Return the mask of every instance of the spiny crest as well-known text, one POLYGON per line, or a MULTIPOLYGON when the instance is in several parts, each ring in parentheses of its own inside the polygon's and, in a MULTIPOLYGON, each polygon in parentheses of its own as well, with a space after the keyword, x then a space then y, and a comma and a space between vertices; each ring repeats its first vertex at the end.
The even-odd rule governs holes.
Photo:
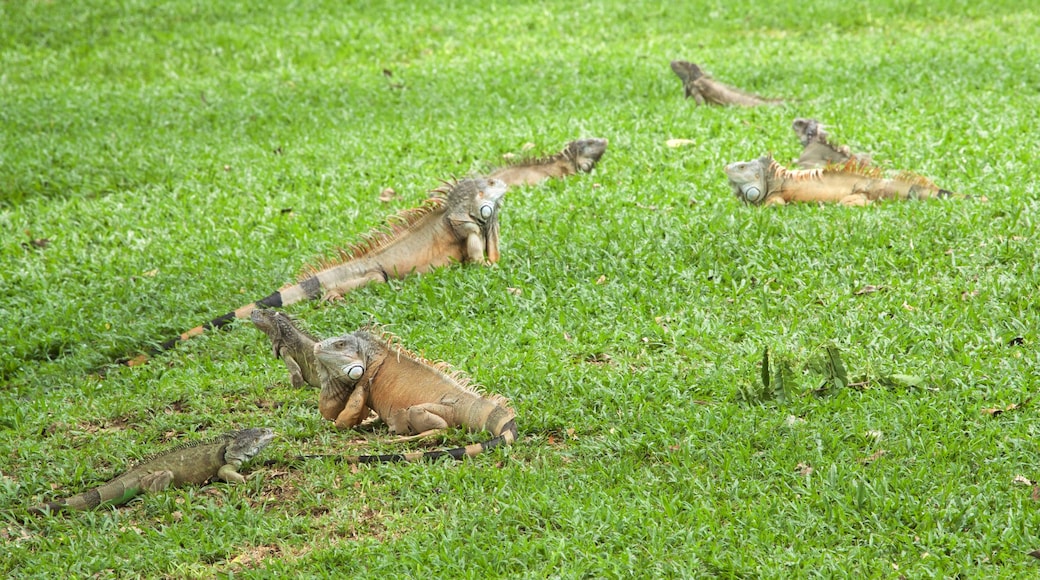
POLYGON ((243 430, 224 433, 214 437, 201 439, 179 443, 174 446, 164 450, 153 453, 133 462, 131 466, 136 467, 163 456, 184 450, 202 446, 225 443, 234 440, 243 430))
POLYGON ((868 163, 854 157, 843 163, 831 164, 822 169, 823 173, 832 173, 851 174, 873 179, 884 179, 883 171, 879 168, 869 163, 868 163))
POLYGON ((419 354, 411 351, 405 347, 397 336, 379 325, 370 324, 362 327, 358 330, 368 333, 378 340, 389 352, 399 357, 404 356, 420 363, 445 376, 461 388, 478 395, 483 396, 477 385, 473 383, 472 379, 462 371, 454 368, 448 363, 441 361, 432 361, 419 354))
MULTIPOLYGON (((388 217, 386 225, 377 227, 362 235, 360 241, 346 248, 338 248, 338 256, 334 258, 319 258, 316 265, 306 265, 298 278, 302 280, 312 277, 322 271, 332 268, 353 260, 363 257, 367 254, 383 248, 395 241, 400 236, 414 229, 418 224, 429 216, 440 211, 445 207, 447 200, 439 194, 422 201, 420 206, 404 210, 388 217)), ((433 190, 436 194, 441 190, 433 190)))

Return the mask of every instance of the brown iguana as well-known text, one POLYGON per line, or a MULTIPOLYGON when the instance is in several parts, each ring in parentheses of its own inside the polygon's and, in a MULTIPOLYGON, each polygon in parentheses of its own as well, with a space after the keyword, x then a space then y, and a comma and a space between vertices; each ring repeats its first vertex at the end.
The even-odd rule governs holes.
POLYGON ((298 328, 291 318, 283 312, 269 309, 255 309, 250 314, 250 318, 254 325, 268 336, 271 341, 273 355, 283 360, 289 372, 291 384, 297 388, 306 383, 316 388, 321 388, 314 356, 314 345, 318 342, 315 338, 298 328))
POLYGON ((121 505, 143 492, 157 492, 172 486, 200 485, 215 478, 231 483, 242 483, 246 480, 237 470, 270 443, 274 437, 274 431, 268 428, 252 428, 230 432, 210 440, 184 444, 150 458, 125 473, 98 487, 71 497, 47 503, 29 510, 30 514, 38 515, 70 509, 83 510, 93 509, 101 505, 121 505))
POLYGON ((608 139, 590 138, 569 142, 563 150, 549 157, 525 160, 510 164, 490 173, 489 178, 500 179, 509 186, 537 184, 549 178, 561 178, 581 172, 590 172, 608 148, 608 139))
POLYGON ((872 201, 880 199, 921 199, 933 197, 951 197, 953 193, 938 187, 926 178, 913 174, 903 173, 891 178, 884 177, 879 169, 850 160, 846 164, 811 170, 789 170, 778 164, 769 154, 753 161, 733 163, 726 166, 725 171, 736 196, 746 204, 759 205, 783 204, 794 202, 835 202, 847 205, 866 205, 872 201))
POLYGON ((509 445, 517 439, 515 415, 501 396, 482 396, 469 386, 468 380, 443 364, 431 363, 403 349, 392 337, 375 329, 363 328, 353 333, 324 340, 315 345, 314 351, 322 386, 319 398, 319 411, 324 418, 335 422, 337 428, 353 428, 367 418, 371 408, 387 424, 391 432, 402 435, 399 441, 432 435, 449 427, 463 427, 471 431, 487 430, 494 438, 484 442, 453 450, 351 458, 346 461, 364 462, 425 459, 447 455, 460 459, 500 445, 509 445))
POLYGON ((693 97, 697 105, 707 104, 718 105, 754 106, 778 104, 784 103, 782 99, 771 99, 748 93, 722 83, 705 74, 696 64, 681 60, 676 60, 669 63, 672 69, 682 81, 686 98, 693 97))
POLYGON ((793 121, 792 128, 798 137, 803 147, 803 151, 796 163, 800 168, 811 169, 833 164, 843 164, 852 159, 863 166, 872 164, 870 154, 852 154, 850 148, 845 145, 834 145, 827 140, 828 135, 821 124, 814 119, 802 118, 797 118, 793 121))
MULTIPOLYGON (((493 263, 499 261, 499 213, 507 185, 495 179, 472 178, 446 184, 421 206, 390 218, 388 227, 375 230, 347 250, 341 250, 339 258, 306 270, 298 283, 283 288, 258 301, 247 304, 160 344, 154 352, 161 352, 202 333, 209 328, 219 328, 238 318, 245 318, 257 307, 279 307, 324 296, 330 299, 341 298, 345 293, 367 284, 424 272, 456 262, 493 263)), ((130 367, 147 362, 148 354, 125 361, 130 367)))

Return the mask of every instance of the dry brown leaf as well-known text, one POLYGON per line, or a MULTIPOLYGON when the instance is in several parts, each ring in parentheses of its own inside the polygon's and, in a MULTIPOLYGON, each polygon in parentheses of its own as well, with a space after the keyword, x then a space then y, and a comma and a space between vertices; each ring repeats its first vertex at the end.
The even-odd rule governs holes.
POLYGON ((518 288, 507 287, 507 292, 513 295, 517 296, 521 296, 522 294, 522 289, 518 288))
POLYGON ((396 198, 397 194, 395 190, 389 187, 387 187, 380 192, 379 197, 380 202, 387 203, 391 201, 396 198))
POLYGON ((854 295, 863 295, 877 292, 884 287, 868 284, 853 292, 854 295))
POLYGON ((859 462, 864 465, 868 465, 878 460, 888 452, 883 449, 879 449, 869 456, 864 458, 859 459, 859 462))
POLYGON ((796 469, 800 475, 804 476, 808 476, 813 472, 813 468, 808 464, 801 462, 797 464, 796 469))
POLYGON ((1034 485, 1034 482, 1024 476, 1020 475, 1016 475, 1012 480, 1012 484, 1019 485, 1023 485, 1030 486, 1034 485))
POLYGON ((607 279, 605 275, 601 275, 595 282, 597 285, 601 285, 605 283, 607 279))

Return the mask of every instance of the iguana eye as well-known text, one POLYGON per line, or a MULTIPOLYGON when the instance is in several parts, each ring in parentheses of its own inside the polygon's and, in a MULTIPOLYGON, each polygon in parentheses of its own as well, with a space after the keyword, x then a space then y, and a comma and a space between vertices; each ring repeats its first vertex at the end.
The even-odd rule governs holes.
POLYGON ((754 185, 747 185, 742 188, 743 193, 745 198, 748 202, 754 202, 758 201, 761 196, 761 192, 760 188, 754 185))
POLYGON ((484 204, 480 207, 479 211, 481 218, 486 220, 490 218, 493 214, 494 210, 492 204, 484 204))
POLYGON ((360 364, 354 364, 350 365, 345 365, 341 368, 346 376, 353 380, 357 380, 363 375, 365 371, 365 367, 360 364))

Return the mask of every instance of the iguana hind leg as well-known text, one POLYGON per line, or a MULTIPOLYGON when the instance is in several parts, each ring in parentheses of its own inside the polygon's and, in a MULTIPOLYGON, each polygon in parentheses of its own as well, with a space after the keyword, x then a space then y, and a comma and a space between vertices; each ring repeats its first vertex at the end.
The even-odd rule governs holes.
POLYGON ((168 488, 174 480, 174 473, 170 470, 156 471, 150 472, 141 477, 140 485, 142 490, 149 492, 157 492, 168 488))
POLYGON ((425 403, 394 411, 390 417, 384 418, 392 433, 406 434, 408 437, 399 438, 395 441, 403 441, 431 435, 448 428, 449 422, 444 418, 451 416, 455 410, 452 406, 439 403, 425 403))

